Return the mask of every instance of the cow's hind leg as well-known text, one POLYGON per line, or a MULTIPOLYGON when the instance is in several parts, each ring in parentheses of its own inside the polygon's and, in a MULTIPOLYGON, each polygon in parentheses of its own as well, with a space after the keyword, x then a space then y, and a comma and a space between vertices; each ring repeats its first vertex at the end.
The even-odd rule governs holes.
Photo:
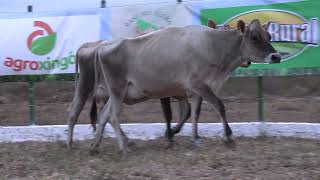
POLYGON ((103 107, 100 113, 99 118, 99 124, 97 130, 95 139, 91 147, 91 153, 96 153, 98 152, 98 148, 102 139, 102 138, 106 124, 110 118, 111 114, 111 108, 112 110, 111 101, 110 99, 103 107))
POLYGON ((179 120, 178 124, 174 127, 172 128, 172 132, 173 136, 178 133, 179 133, 185 122, 190 118, 191 112, 191 108, 190 104, 187 99, 188 98, 178 99, 179 107, 179 120))
POLYGON ((86 100, 87 100, 88 97, 90 92, 90 89, 85 88, 83 89, 82 90, 80 85, 76 90, 75 95, 69 110, 68 123, 68 132, 67 143, 67 147, 70 151, 72 149, 73 135, 74 127, 80 114, 81 110, 82 110, 86 100))
POLYGON ((94 96, 93 99, 90 110, 90 115, 89 113, 90 118, 90 122, 92 126, 93 130, 94 133, 96 130, 96 125, 98 117, 97 108, 97 104, 96 99, 94 96))
POLYGON ((224 129, 224 133, 226 140, 227 143, 231 143, 232 141, 231 137, 232 133, 232 131, 226 119, 225 108, 224 104, 223 103, 211 90, 208 86, 203 84, 204 85, 198 85, 194 87, 197 87, 193 89, 194 92, 202 97, 207 101, 214 106, 214 107, 219 113, 224 129))
POLYGON ((174 135, 172 132, 171 126, 172 118, 172 112, 170 102, 170 97, 166 98, 162 98, 160 99, 161 105, 163 112, 164 117, 166 122, 166 130, 165 135, 169 141, 170 142, 172 142, 172 139, 174 135))
POLYGON ((87 63, 87 59, 81 59, 77 54, 77 62, 80 62, 76 64, 80 66, 81 71, 78 84, 76 80, 76 89, 74 97, 71 105, 69 110, 68 121, 68 128, 67 147, 70 151, 72 147, 72 145, 73 133, 75 124, 76 124, 78 117, 88 97, 92 91, 93 90, 94 82, 94 70, 95 69, 91 68, 90 63, 87 63))
POLYGON ((171 128, 172 116, 172 112, 170 102, 170 98, 161 98, 161 103, 164 115, 166 122, 166 131, 165 135, 168 139, 171 142, 175 134, 179 133, 184 124, 189 117, 190 117, 191 107, 186 98, 180 99, 181 98, 176 98, 178 99, 179 107, 179 119, 178 123, 175 127, 171 128))
POLYGON ((192 101, 192 111, 191 109, 192 113, 191 112, 192 120, 192 139, 196 142, 200 137, 198 133, 198 122, 200 115, 201 108, 202 102, 202 97, 197 96, 193 96, 192 101))

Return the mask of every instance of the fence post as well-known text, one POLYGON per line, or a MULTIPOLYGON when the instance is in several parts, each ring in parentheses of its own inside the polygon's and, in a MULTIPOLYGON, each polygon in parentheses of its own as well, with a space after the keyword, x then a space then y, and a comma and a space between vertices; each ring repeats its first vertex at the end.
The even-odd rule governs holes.
POLYGON ((35 115, 35 111, 34 94, 34 83, 32 80, 28 82, 28 97, 29 111, 29 115, 30 123, 31 125, 35 125, 36 124, 35 115))
POLYGON ((33 10, 33 6, 32 5, 28 5, 27 7, 27 11, 30 12, 34 11, 33 10))
POLYGON ((106 0, 101 0, 100 3, 100 8, 105 8, 106 6, 106 0))
POLYGON ((264 118, 264 106, 263 89, 263 78, 262 76, 258 76, 257 81, 257 88, 258 104, 258 119, 260 122, 264 122, 265 121, 264 118))
POLYGON ((260 123, 260 136, 266 136, 267 134, 267 128, 265 123, 264 112, 264 105, 263 88, 263 78, 262 76, 258 76, 257 81, 257 87, 258 105, 258 119, 260 123))
MULTIPOLYGON (((29 117, 30 123, 31 125, 35 125, 36 123, 35 115, 35 111, 34 94, 34 83, 32 78, 30 81, 29 79, 28 86, 28 96, 29 112, 29 117)), ((27 11, 30 12, 34 11, 33 10, 33 6, 32 5, 28 5, 27 7, 27 11)))

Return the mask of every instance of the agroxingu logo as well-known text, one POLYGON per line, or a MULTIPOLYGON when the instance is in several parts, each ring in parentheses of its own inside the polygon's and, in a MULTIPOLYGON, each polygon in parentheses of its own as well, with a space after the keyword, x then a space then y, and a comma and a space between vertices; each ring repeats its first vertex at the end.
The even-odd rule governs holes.
POLYGON ((30 34, 27 39, 27 46, 28 48, 33 54, 43 56, 41 55, 45 55, 49 53, 54 49, 56 41, 56 34, 48 24, 42 21, 34 21, 34 27, 38 27, 42 29, 40 29, 35 31, 30 34))
POLYGON ((223 26, 228 26, 231 28, 235 28, 238 20, 242 20, 249 24, 251 20, 255 19, 259 19, 261 23, 268 25, 267 29, 271 36, 272 37, 271 42, 273 46, 282 56, 284 60, 290 59, 290 58, 295 56, 302 52, 309 46, 318 45, 319 41, 318 20, 317 18, 312 18, 308 20, 301 16, 291 12, 281 10, 269 9, 264 10, 257 10, 243 13, 231 18, 224 23, 223 26))
MULTIPOLYGON (((4 61, 4 66, 10 68, 14 71, 18 72, 27 70, 34 71, 45 71, 57 69, 60 70, 64 70, 68 69, 70 65, 75 63, 75 55, 73 51, 69 51, 69 53, 63 56, 55 57, 55 58, 48 56, 45 59, 42 57, 37 60, 31 59, 23 59, 10 56, 7 56, 4 61)), ((42 21, 34 21, 34 26, 41 29, 36 30, 29 35, 27 39, 27 47, 33 54, 42 56, 46 55, 51 52, 54 48, 56 43, 56 34, 48 24, 42 21)))

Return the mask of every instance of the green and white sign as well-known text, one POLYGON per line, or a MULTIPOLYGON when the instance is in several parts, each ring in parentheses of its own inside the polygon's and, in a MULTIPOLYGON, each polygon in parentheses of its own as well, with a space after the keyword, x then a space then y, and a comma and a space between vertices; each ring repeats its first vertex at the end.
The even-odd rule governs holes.
MULTIPOLYGON (((283 59, 280 64, 254 64, 247 68, 240 68, 235 71, 235 76, 257 76, 261 75, 265 76, 272 75, 291 75, 314 74, 320 73, 320 58, 319 35, 320 1, 316 0, 304 0, 306 1, 301 1, 277 3, 272 3, 272 1, 267 1, 272 4, 263 3, 252 5, 245 5, 234 7, 217 7, 204 6, 198 10, 200 13, 200 20, 201 24, 206 25, 209 19, 211 19, 221 26, 227 26, 235 29, 237 21, 241 19, 247 23, 254 19, 259 19, 261 23, 267 25, 267 30, 271 35, 272 46, 282 55, 283 59)), ((249 3, 254 3, 254 0, 249 3)))
POLYGON ((17 75, 32 75, 55 74, 66 74, 74 73, 75 55, 79 47, 84 43, 90 41, 95 41, 100 39, 100 16, 96 15, 80 15, 76 16, 60 16, 48 17, 24 18, 0 19, 0 25, 2 33, 0 36, 1 41, 0 46, 0 76, 17 75))

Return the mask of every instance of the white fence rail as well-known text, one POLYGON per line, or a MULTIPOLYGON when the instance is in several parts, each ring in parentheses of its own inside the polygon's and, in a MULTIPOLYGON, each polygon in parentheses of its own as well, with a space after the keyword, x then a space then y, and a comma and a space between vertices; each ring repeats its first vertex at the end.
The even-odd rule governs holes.
MULTIPOLYGON (((310 139, 320 139, 320 123, 271 123, 249 122, 247 123, 229 123, 233 131, 233 135, 236 137, 257 137, 261 135, 283 137, 294 137, 310 139)), ((12 142, 35 141, 53 141, 66 140, 67 134, 67 125, 51 125, 49 126, 7 126, 9 127, 0 126, 0 142, 12 142)), ((145 140, 163 137, 165 129, 165 123, 139 123, 137 124, 122 124, 123 129, 130 139, 140 139, 145 140)), ((222 137, 223 132, 221 123, 199 123, 199 136, 213 138, 222 137)), ((74 140, 85 140, 95 138, 90 125, 76 125, 74 133, 74 140)), ((182 130, 177 136, 191 136, 191 123, 186 123, 182 130)), ((108 125, 104 135, 107 137, 115 137, 112 128, 108 125)))

